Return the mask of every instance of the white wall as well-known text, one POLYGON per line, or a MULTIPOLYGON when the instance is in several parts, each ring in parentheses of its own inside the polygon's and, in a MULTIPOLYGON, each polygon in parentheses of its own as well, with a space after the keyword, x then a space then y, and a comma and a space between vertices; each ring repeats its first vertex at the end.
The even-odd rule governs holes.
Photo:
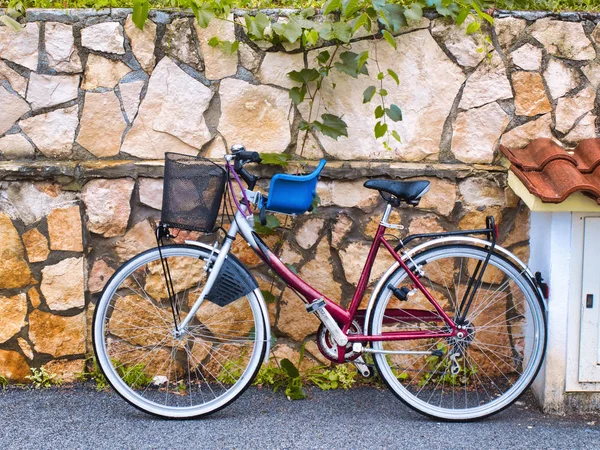
POLYGON ((564 400, 567 352, 567 328, 570 280, 571 250, 571 212, 531 212, 530 246, 531 252, 529 264, 533 272, 540 271, 550 288, 550 297, 547 302, 548 334, 548 344, 545 362, 533 386, 534 393, 545 411, 563 412, 564 408, 564 400))

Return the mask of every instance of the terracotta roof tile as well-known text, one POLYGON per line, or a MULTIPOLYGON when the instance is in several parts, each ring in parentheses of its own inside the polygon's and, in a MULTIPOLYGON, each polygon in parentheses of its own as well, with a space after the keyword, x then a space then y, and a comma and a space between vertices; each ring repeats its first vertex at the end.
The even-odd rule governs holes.
POLYGON ((565 149, 550 139, 544 138, 540 138, 533 141, 525 148, 514 151, 503 146, 500 147, 503 154, 517 167, 523 170, 530 171, 541 170, 548 162, 560 159, 568 161, 574 165, 578 164, 574 157, 569 154, 565 149))
POLYGON ((574 192, 582 192, 591 197, 600 205, 600 139, 590 139, 582 141, 573 151, 568 151, 550 139, 544 139, 533 140, 526 148, 519 150, 513 150, 501 145, 500 150, 512 163, 510 169, 517 176, 530 192, 540 198, 543 202, 554 203, 559 203, 563 201, 574 192))

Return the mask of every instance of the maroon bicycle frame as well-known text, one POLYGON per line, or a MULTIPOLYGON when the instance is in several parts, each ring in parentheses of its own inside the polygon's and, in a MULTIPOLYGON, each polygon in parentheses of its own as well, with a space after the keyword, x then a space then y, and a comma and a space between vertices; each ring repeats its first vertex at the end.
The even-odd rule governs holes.
POLYGON ((323 298, 326 304, 326 309, 339 324, 343 332, 347 333, 352 323, 357 317, 364 316, 364 312, 358 309, 367 287, 373 265, 381 245, 388 250, 398 262, 401 268, 405 270, 414 285, 427 299, 435 309, 435 311, 399 309, 386 309, 386 317, 412 321, 446 322, 448 332, 423 331, 409 331, 385 332, 380 335, 350 334, 347 335, 349 342, 370 342, 441 338, 455 336, 457 329, 455 323, 444 311, 426 288, 389 243, 384 238, 386 227, 380 224, 372 244, 351 302, 347 310, 330 299, 308 284, 292 271, 269 249, 262 244, 259 248, 259 256, 292 288, 304 297, 307 303, 323 298))
MULTIPOLYGON (((356 289, 348 309, 344 308, 324 295, 304 281, 284 264, 264 243, 254 232, 255 240, 261 243, 257 248, 252 247, 266 264, 290 287, 300 294, 305 300, 307 304, 322 298, 325 302, 327 310, 338 323, 343 332, 347 335, 349 342, 368 342, 391 341, 453 337, 457 332, 457 327, 454 321, 447 315, 427 289, 394 249, 384 238, 386 227, 380 223, 370 249, 356 289), (365 312, 358 309, 367 287, 374 262, 381 246, 389 252, 406 272, 414 285, 427 299, 435 309, 434 311, 389 308, 384 312, 390 321, 399 320, 409 321, 445 322, 447 331, 431 331, 425 330, 385 332, 380 335, 352 334, 347 334, 353 321, 357 318, 364 317, 365 312)), ((229 171, 244 193, 242 182, 233 167, 227 162, 229 171)), ((346 348, 338 345, 338 362, 344 362, 346 348)), ((250 208, 250 204, 245 194, 241 200, 250 208)), ((228 177, 229 189, 234 192, 231 177, 228 177)), ((236 207, 240 210, 240 203, 236 201, 236 207)))

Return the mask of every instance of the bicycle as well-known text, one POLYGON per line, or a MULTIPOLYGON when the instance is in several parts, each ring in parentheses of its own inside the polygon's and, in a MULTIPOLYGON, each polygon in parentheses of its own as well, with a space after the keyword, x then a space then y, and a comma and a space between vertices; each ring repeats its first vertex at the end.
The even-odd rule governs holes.
POLYGON ((416 206, 429 189, 429 181, 368 180, 364 187, 377 190, 387 203, 354 295, 347 310, 305 282, 270 250, 253 228, 255 209, 263 222, 267 211, 293 215, 306 213, 312 205, 324 159, 312 173, 304 175, 277 174, 272 178, 268 197, 254 190, 258 177, 246 171, 245 164, 262 162, 259 154, 234 145, 223 168, 206 159, 170 153, 166 154, 162 216, 156 230, 158 246, 127 261, 108 281, 97 304, 93 321, 93 341, 98 363, 111 387, 129 403, 148 413, 167 418, 193 418, 213 413, 231 403, 246 389, 268 357, 271 339, 267 306, 252 274, 230 251, 233 239, 239 234, 263 260, 306 304, 306 309, 322 321, 316 337, 319 349, 331 362, 353 362, 363 376, 371 376, 375 368, 392 392, 411 408, 430 417, 450 421, 467 421, 488 417, 511 405, 530 385, 540 369, 546 346, 546 314, 539 281, 514 254, 496 244, 498 228, 489 216, 483 229, 412 235, 391 244, 389 231, 403 228, 389 222, 392 209, 404 205, 416 206), (174 228, 213 232, 219 212, 230 217, 229 207, 235 209, 224 238, 212 246, 188 239, 184 244, 164 245, 174 228), (365 311, 358 308, 369 282, 370 270, 381 246, 391 253, 396 261, 378 281, 365 311))

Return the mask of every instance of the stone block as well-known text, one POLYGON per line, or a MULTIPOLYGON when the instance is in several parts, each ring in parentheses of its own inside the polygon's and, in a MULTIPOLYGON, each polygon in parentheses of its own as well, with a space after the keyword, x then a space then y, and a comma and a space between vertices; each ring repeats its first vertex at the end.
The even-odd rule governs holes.
POLYGON ((204 72, 207 79, 212 80, 217 80, 237 74, 238 52, 231 54, 223 52, 219 47, 211 47, 208 43, 211 38, 216 37, 220 40, 232 42, 235 40, 235 31, 232 14, 227 20, 211 20, 209 24, 206 28, 201 28, 195 20, 194 27, 198 36, 198 40, 204 61, 204 72))
POLYGON ((46 266, 42 271, 42 280, 40 289, 44 297, 49 308, 54 311, 62 311, 74 308, 83 308, 85 304, 84 289, 84 271, 83 258, 67 258, 53 265, 46 266))
POLYGON ((119 154, 123 133, 126 127, 126 123, 123 117, 119 100, 113 91, 101 93, 96 93, 86 92, 82 117, 81 117, 79 134, 77 138, 78 143, 96 157, 101 158, 115 156, 119 154))
POLYGON ((41 353, 48 354, 54 357, 58 357, 70 355, 82 355, 85 351, 85 312, 74 316, 59 316, 51 313, 35 310, 29 314, 29 338, 33 345, 36 352, 41 353))
POLYGON ((44 75, 32 73, 30 77, 29 85, 27 93, 27 100, 31 105, 34 110, 53 106, 68 102, 77 98, 80 78, 78 75, 44 75))
POLYGON ((0 89, 0 134, 7 132, 15 123, 22 116, 29 111, 29 106, 23 99, 16 95, 9 92, 5 87, 1 86, 0 89))
POLYGON ((184 72, 169 58, 165 57, 158 63, 151 76, 147 92, 131 129, 126 136, 122 146, 121 151, 139 158, 152 159, 162 159, 167 151, 192 155, 196 155, 201 147, 212 138, 203 115, 212 100, 213 91, 184 72))
POLYGON ((494 153, 497 143, 511 119, 497 103, 491 103, 479 108, 471 109, 458 115, 453 125, 452 152, 459 161, 470 163, 491 163, 494 158, 494 153))
POLYGON ((0 343, 4 343, 10 339, 26 325, 27 303, 26 293, 22 293, 11 297, 0 296, 0 343))
POLYGON ((48 241, 44 235, 36 228, 34 228, 26 232, 21 236, 27 252, 27 257, 29 262, 38 262, 45 261, 50 251, 48 247, 48 241))
POLYGON ((31 22, 26 24, 20 32, 16 32, 7 26, 0 27, 0 57, 5 60, 11 61, 34 71, 37 70, 38 62, 39 23, 31 22))
POLYGON ((82 64, 76 47, 74 41, 73 29, 72 25, 65 24, 58 22, 47 22, 45 25, 45 48, 48 59, 48 66, 53 69, 59 72, 77 73, 82 71, 82 64))
POLYGON ((83 46, 92 50, 106 53, 121 54, 125 54, 124 43, 123 28, 119 22, 102 22, 83 28, 81 31, 81 41, 83 46))
POLYGON ((13 225, 9 216, 0 213, 0 242, 2 242, 0 249, 0 289, 12 289, 25 287, 33 281, 35 282, 32 277, 29 267, 24 258, 24 249, 17 231, 13 225))
POLYGON ((221 116, 219 124, 219 130, 228 144, 243 143, 248 151, 258 151, 268 153, 283 153, 291 142, 290 124, 288 118, 291 103, 287 91, 264 85, 259 86, 253 85, 241 80, 228 78, 222 81, 219 92, 221 103, 221 116))
POLYGON ((156 31, 157 25, 151 20, 147 19, 141 31, 133 22, 132 15, 128 15, 125 24, 125 32, 130 40, 132 52, 146 73, 151 73, 154 67, 155 61, 154 51, 155 47, 156 31))
POLYGON ((43 154, 48 157, 55 158, 64 158, 70 156, 72 152, 72 148, 76 130, 79 123, 78 114, 78 106, 76 105, 71 107, 57 110, 31 117, 20 122, 21 128, 43 154))
POLYGON ((88 220, 86 225, 89 231, 108 237, 120 236, 125 233, 127 226, 131 209, 130 204, 130 200, 134 185, 134 181, 130 179, 118 179, 112 180, 98 179, 89 181, 84 187, 82 191, 82 197, 86 207, 86 212, 88 220))
POLYGON ((100 88, 107 88, 111 89, 115 87, 124 76, 131 72, 131 68, 120 61, 110 59, 94 54, 89 54, 87 62, 82 85, 82 89, 89 90, 100 88))
POLYGON ((70 206, 72 207, 54 209, 47 217, 48 231, 50 239, 50 248, 53 250, 83 252, 82 231, 82 225, 79 206, 70 206))

